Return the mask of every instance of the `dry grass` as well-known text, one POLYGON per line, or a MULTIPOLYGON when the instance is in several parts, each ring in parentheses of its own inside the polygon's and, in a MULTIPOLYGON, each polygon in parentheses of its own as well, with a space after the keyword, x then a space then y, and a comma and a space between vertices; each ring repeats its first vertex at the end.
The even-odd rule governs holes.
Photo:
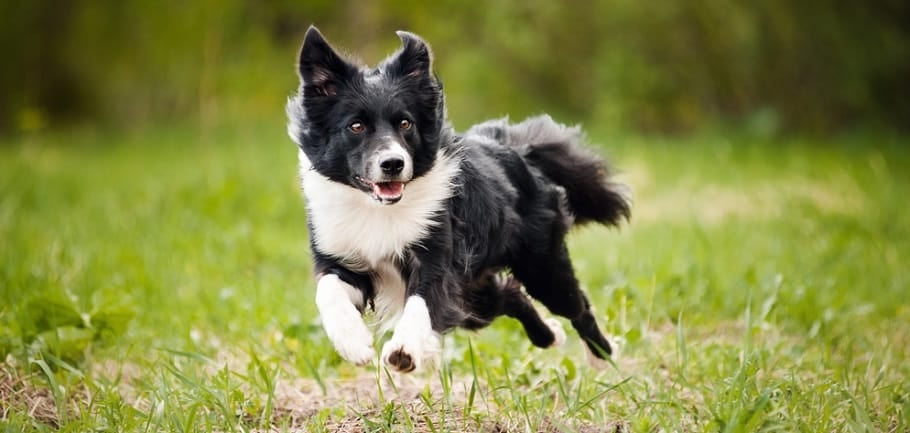
MULTIPOLYGON (((59 426, 60 421, 59 417, 60 411, 55 398, 48 386, 32 383, 36 378, 35 374, 23 375, 8 363, 2 363, 0 367, 0 419, 8 419, 12 412, 26 413, 31 419, 55 428, 59 426)), ((72 408, 65 408, 62 410, 69 410, 72 408)))
POLYGON ((839 179, 835 182, 824 182, 793 176, 761 180, 745 185, 726 185, 718 183, 706 183, 683 179, 674 186, 663 186, 658 190, 653 189, 655 184, 652 173, 641 164, 632 164, 629 171, 623 175, 624 182, 635 186, 634 222, 647 224, 660 223, 676 223, 694 220, 707 224, 716 224, 733 218, 750 220, 779 218, 791 212, 794 205, 810 205, 825 213, 852 216, 857 216, 867 208, 868 202, 861 188, 850 179, 839 179))

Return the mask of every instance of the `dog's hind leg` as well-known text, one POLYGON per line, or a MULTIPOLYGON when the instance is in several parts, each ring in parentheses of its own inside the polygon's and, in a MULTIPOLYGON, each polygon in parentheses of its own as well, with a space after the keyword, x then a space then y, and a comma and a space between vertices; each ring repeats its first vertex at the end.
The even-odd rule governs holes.
POLYGON ((497 316, 506 316, 518 320, 524 328, 533 345, 544 348, 562 345, 566 340, 566 334, 561 325, 556 319, 542 319, 530 299, 521 289, 521 282, 510 276, 491 274, 486 277, 486 281, 480 287, 476 288, 469 299, 471 314, 461 326, 470 329, 479 329, 489 325, 497 316))
POLYGON ((535 346, 543 348, 561 345, 565 342, 565 334, 560 323, 555 319, 551 318, 547 319, 542 318, 528 296, 523 292, 519 281, 512 277, 499 274, 490 274, 485 277, 482 283, 471 292, 468 303, 471 313, 461 326, 468 329, 478 329, 488 326, 496 317, 504 315, 518 320, 524 328, 530 340, 535 346))
POLYGON ((520 283, 513 278, 509 278, 505 285, 500 289, 503 302, 503 314, 516 319, 521 322, 530 340, 535 346, 544 348, 562 345, 565 341, 566 336, 560 323, 555 318, 543 319, 526 294, 521 290, 520 283))
POLYGON ((596 358, 604 359, 612 353, 612 348, 598 326, 589 301, 580 288, 572 267, 566 246, 563 242, 552 254, 527 253, 513 264, 512 268, 515 275, 524 285, 529 295, 543 303, 552 313, 569 319, 589 350, 596 358))

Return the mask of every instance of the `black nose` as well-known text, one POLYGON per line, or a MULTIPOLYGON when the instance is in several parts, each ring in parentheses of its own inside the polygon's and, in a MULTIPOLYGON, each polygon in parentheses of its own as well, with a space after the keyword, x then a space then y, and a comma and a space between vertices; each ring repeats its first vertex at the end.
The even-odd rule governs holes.
POLYGON ((383 173, 390 175, 395 175, 400 174, 404 167, 404 159, 397 157, 390 157, 385 159, 380 162, 380 167, 383 173))

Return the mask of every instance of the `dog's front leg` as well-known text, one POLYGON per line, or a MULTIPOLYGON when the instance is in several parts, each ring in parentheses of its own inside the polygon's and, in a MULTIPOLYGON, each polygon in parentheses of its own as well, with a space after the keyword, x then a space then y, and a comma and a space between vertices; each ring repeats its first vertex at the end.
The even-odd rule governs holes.
POLYGON ((444 222, 436 229, 443 232, 426 237, 423 243, 424 248, 416 249, 407 266, 406 299, 403 311, 394 329, 391 339, 384 344, 382 351, 382 360, 391 369, 400 372, 409 372, 420 369, 427 364, 431 364, 438 360, 441 350, 441 334, 461 323, 464 316, 457 285, 450 274, 451 260, 450 247, 444 241, 449 238, 444 231, 450 229, 444 222))
POLYGON ((318 278, 316 294, 316 302, 322 321, 323 328, 336 350, 344 359, 357 365, 364 365, 374 359, 373 338, 363 319, 358 307, 364 305, 364 297, 362 291, 341 280, 337 274, 324 274, 318 278))
POLYGON ((405 373, 417 370, 428 363, 434 362, 440 353, 441 347, 441 336, 433 328, 426 300, 419 294, 412 294, 407 299, 401 316, 394 329, 391 339, 384 344, 382 352, 382 358, 386 365, 396 371, 405 373))

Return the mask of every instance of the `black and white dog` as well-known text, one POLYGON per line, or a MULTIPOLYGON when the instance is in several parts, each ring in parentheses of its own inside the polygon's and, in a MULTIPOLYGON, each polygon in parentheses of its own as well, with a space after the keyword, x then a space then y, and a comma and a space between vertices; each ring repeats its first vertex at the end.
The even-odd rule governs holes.
POLYGON ((447 122, 441 82, 432 74, 430 50, 425 42, 413 34, 398 31, 403 47, 374 68, 361 66, 337 54, 315 27, 307 31, 299 57, 300 90, 287 104, 290 137, 299 145, 300 174, 306 202, 317 286, 316 301, 327 335, 342 358, 362 366, 375 358, 372 334, 362 316, 370 309, 394 332, 382 349, 381 360, 395 371, 410 372, 437 358, 441 334, 456 328, 480 329, 502 314, 520 320, 534 346, 548 347, 566 340, 558 320, 541 318, 527 295, 538 300, 554 314, 569 319, 594 356, 603 359, 611 353, 611 346, 599 329, 588 300, 574 275, 564 237, 573 225, 594 222, 616 226, 631 213, 624 186, 611 180, 606 163, 583 147, 581 130, 556 123, 546 115, 513 124, 497 119, 476 126, 459 136, 447 122))

